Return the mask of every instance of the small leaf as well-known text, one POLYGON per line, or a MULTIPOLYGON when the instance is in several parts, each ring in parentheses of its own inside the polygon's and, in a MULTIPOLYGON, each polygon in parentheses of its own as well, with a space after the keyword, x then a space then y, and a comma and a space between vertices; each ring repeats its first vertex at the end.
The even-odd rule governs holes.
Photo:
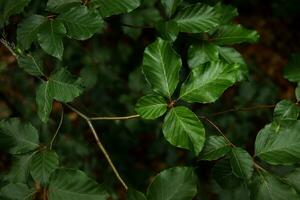
POLYGON ((177 13, 174 19, 178 24, 179 28, 181 32, 196 33, 206 32, 211 30, 219 25, 220 22, 219 15, 213 7, 204 4, 198 3, 187 6, 181 10, 177 13))
POLYGON ((167 110, 167 105, 166 101, 163 97, 155 95, 147 95, 143 97, 137 102, 136 109, 135 109, 138 114, 141 115, 142 118, 147 119, 154 119, 159 117, 163 115, 167 110))
POLYGON ((154 91, 166 97, 170 98, 175 90, 177 85, 179 81, 179 73, 181 66, 181 60, 179 56, 172 48, 169 42, 158 39, 157 41, 149 45, 144 52, 143 67, 143 72, 147 80, 152 87, 154 91))
POLYGON ((223 5, 225 4, 218 3, 215 7, 216 12, 219 13, 220 17, 220 20, 221 24, 225 24, 230 23, 233 18, 237 16, 238 16, 238 12, 236 8, 232 6, 228 5, 223 5))
POLYGON ((61 60, 63 55, 64 46, 63 45, 63 40, 62 42, 63 37, 66 32, 66 28, 65 28, 64 24, 56 20, 49 20, 42 26, 41 30, 38 34, 38 41, 42 49, 47 53, 61 60))
POLYGON ((244 28, 240 25, 223 25, 225 26, 218 27, 218 29, 212 34, 212 38, 211 40, 214 44, 221 45, 229 45, 236 44, 244 42, 254 43, 254 42, 258 41, 259 37, 259 33, 258 35, 257 31, 249 30, 244 28))
POLYGON ((131 188, 129 188, 126 196, 127 197, 126 200, 147 200, 145 195, 143 193, 131 188))
POLYGON ((52 98, 51 94, 49 90, 49 82, 42 81, 42 84, 38 86, 37 90, 36 91, 36 96, 37 112, 39 117, 43 122, 47 122, 50 114, 52 110, 52 98))
POLYGON ((233 147, 230 153, 230 163, 234 174, 238 177, 244 179, 250 179, 253 173, 253 160, 251 156, 250 156, 248 152, 241 148, 233 147))
POLYGON ((0 197, 3 197, 14 200, 32 200, 35 193, 35 189, 33 188, 28 188, 28 186, 22 183, 11 183, 1 188, 0 195, 0 197))
POLYGON ((12 154, 19 154, 26 153, 30 151, 35 150, 39 145, 39 138, 37 130, 30 124, 28 123, 21 123, 21 121, 17 118, 10 118, 12 119, 5 120, 1 120, 0 123, 0 145, 1 149, 5 149, 7 151, 12 154))
POLYGON ((166 116, 164 120, 163 127, 162 127, 165 138, 173 145, 181 148, 188 149, 192 151, 197 155, 199 154, 202 149, 204 145, 205 137, 205 131, 203 125, 196 115, 192 111, 185 107, 181 106, 179 107, 172 108, 166 116))
POLYGON ((284 78, 292 82, 300 82, 300 55, 299 53, 297 54, 293 54, 291 58, 289 60, 288 64, 284 69, 284 78))
POLYGON ((300 108, 294 103, 288 100, 283 100, 278 103, 277 103, 275 108, 274 110, 274 114, 273 119, 276 120, 297 120, 297 119, 299 115, 300 108))
POLYGON ((175 41, 179 32, 178 26, 177 23, 171 20, 172 21, 163 21, 161 20, 156 23, 155 27, 158 32, 160 37, 165 40, 170 41, 175 41))
POLYGON ((225 90, 231 86, 236 82, 237 82, 240 69, 240 66, 237 64, 228 64, 220 61, 218 62, 212 62, 193 68, 189 77, 182 85, 179 98, 190 103, 194 102, 205 103, 210 103, 215 101, 222 95, 225 90))
POLYGON ((191 200, 196 195, 197 191, 197 177, 193 169, 188 167, 176 167, 174 168, 168 169, 158 174, 150 185, 147 191, 147 199, 150 200, 191 200))
POLYGON ((47 20, 48 19, 43 16, 39 15, 32 15, 24 20, 18 25, 17 32, 17 43, 20 48, 24 50, 25 50, 29 49, 32 43, 33 42, 37 39, 37 35, 40 30, 41 27, 47 20))
POLYGON ((285 176, 284 180, 290 185, 299 193, 300 193, 300 169, 298 168, 297 168, 292 172, 290 173, 286 176, 285 176))
POLYGON ((34 56, 30 54, 26 55, 22 55, 17 58, 19 66, 26 72, 31 75, 34 76, 44 76, 43 70, 43 66, 41 61, 39 57, 34 56))
POLYGON ((216 160, 224 156, 229 152, 231 148, 227 141, 221 136, 210 136, 205 142, 205 144, 203 150, 200 155, 201 160, 216 160))
POLYGON ((85 6, 78 6, 73 8, 72 8, 65 12, 59 15, 57 18, 58 21, 63 22, 67 30, 67 35, 71 38, 79 40, 85 40, 90 38, 99 30, 103 27, 103 20, 99 14, 95 11, 94 10, 90 10, 85 6))
POLYGON ((81 5, 81 1, 79 0, 48 0, 47 5, 47 6, 46 10, 55 13, 61 13, 66 11, 75 6, 81 5))
POLYGON ((207 62, 214 61, 218 61, 219 59, 219 54, 218 47, 215 45, 208 43, 203 42, 202 44, 198 45, 191 45, 188 51, 188 63, 190 68, 193 68, 198 66, 207 62))
POLYGON ((170 18, 172 17, 172 16, 175 12, 177 8, 182 2, 184 0, 161 0, 161 3, 164 8, 165 12, 165 13, 169 19, 170 18))
POLYGON ((30 163, 30 172, 34 180, 43 185, 44 185, 47 183, 48 183, 51 173, 57 169, 59 163, 58 156, 55 152, 51 151, 43 151, 36 153, 32 158, 32 159, 30 163))
POLYGON ((49 194, 49 200, 103 200, 107 200, 108 195, 101 185, 100 185, 90 178, 86 176, 83 172, 78 170, 64 169, 60 169, 55 171, 50 180, 49 189, 48 196, 49 194))

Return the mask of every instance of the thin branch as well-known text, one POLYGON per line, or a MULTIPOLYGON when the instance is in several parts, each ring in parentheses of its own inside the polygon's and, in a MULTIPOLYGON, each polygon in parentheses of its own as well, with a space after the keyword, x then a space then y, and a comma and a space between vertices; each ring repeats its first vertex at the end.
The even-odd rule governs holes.
POLYGON ((51 141, 50 146, 50 150, 51 150, 55 139, 58 134, 63 122, 64 116, 64 110, 62 106, 61 116, 59 124, 55 133, 51 141))
POLYGON ((153 27, 149 26, 144 26, 134 25, 122 23, 119 25, 126 27, 137 29, 153 29, 153 27))
POLYGON ((94 117, 88 118, 92 121, 101 120, 125 120, 138 118, 141 116, 139 115, 130 115, 130 116, 114 117, 94 117))

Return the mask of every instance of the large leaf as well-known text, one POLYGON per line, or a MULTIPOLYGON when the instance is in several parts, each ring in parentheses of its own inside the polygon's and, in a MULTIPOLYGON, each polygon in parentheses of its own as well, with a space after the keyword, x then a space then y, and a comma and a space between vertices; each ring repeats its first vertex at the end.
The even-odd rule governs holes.
POLYGON ((203 150, 200 155, 200 159, 203 160, 216 160, 222 157, 227 154, 230 150, 230 144, 221 136, 210 136, 205 142, 205 144, 203 150))
POLYGON ((205 131, 203 126, 201 122, 193 112, 187 108, 182 106, 180 106, 171 109, 164 119, 164 123, 162 129, 163 129, 163 133, 166 139, 173 145, 177 147, 188 149, 192 151, 197 155, 199 154, 202 149, 204 145, 205 137, 205 131))
POLYGON ((195 173, 193 168, 185 167, 178 167, 174 168, 168 169, 158 174, 150 185, 147 191, 147 199, 150 200, 191 200, 196 195, 197 191, 197 177, 195 173))
POLYGON ((11 183, 1 188, 0 193, 0 197, 4 197, 13 200, 32 200, 35 193, 36 193, 35 189, 31 188, 31 189, 26 185, 22 183, 11 183))
POLYGON ((81 4, 81 1, 79 0, 48 0, 47 4, 47 8, 46 9, 51 12, 58 13, 64 12, 71 8, 75 6, 77 6, 81 4))
POLYGON ((81 40, 85 40, 93 36, 97 31, 101 29, 103 25, 103 21, 101 17, 97 12, 93 10, 89 10, 86 6, 78 6, 68 10, 68 11, 61 14, 57 17, 57 20, 62 21, 65 26, 67 30, 67 35, 72 38, 74 39, 81 40))
POLYGON ((114 15, 125 13, 127 13, 139 7, 141 3, 141 0, 113 0, 109 1, 105 0, 96 0, 94 4, 98 7, 99 7, 100 12, 103 17, 108 17, 114 15))
POLYGON ((24 20, 18 25, 17 34, 17 40, 18 46, 22 49, 26 50, 29 49, 32 43, 33 42, 37 39, 37 35, 40 30, 41 26, 47 21, 47 18, 43 16, 39 15, 32 15, 24 20))
POLYGON ((43 66, 40 58, 36 56, 34 56, 30 54, 26 55, 24 55, 18 56, 17 60, 19 65, 24 71, 33 76, 45 76, 43 72, 43 66))
POLYGON ((300 55, 299 53, 297 54, 293 54, 289 61, 288 65, 285 67, 284 72, 284 77, 288 80, 292 82, 299 82, 300 80, 300 55))
POLYGON ((174 19, 178 24, 181 32, 197 33, 202 32, 206 32, 213 29, 214 28, 219 25, 220 19, 219 20, 219 15, 213 7, 204 4, 198 3, 199 4, 195 4, 187 6, 181 10, 177 13, 174 19))
POLYGON ((57 169, 59 163, 58 156, 55 152, 51 151, 43 151, 36 153, 32 158, 32 159, 30 163, 30 172, 35 181, 36 181, 41 184, 44 185, 47 183, 48 183, 51 173, 57 169))
POLYGON ((193 68, 191 72, 190 76, 182 85, 179 98, 185 101, 189 102, 210 103, 216 101, 223 93, 226 89, 234 84, 238 79, 239 71, 241 66, 237 64, 229 64, 222 62, 211 62, 206 64, 193 68))
POLYGON ((258 35, 257 31, 249 30, 244 28, 240 25, 223 25, 225 26, 218 27, 218 29, 213 33, 211 41, 218 45, 230 45, 244 42, 248 42, 252 43, 257 41, 259 38, 259 33, 258 35))
POLYGON ((66 29, 64 25, 64 24, 59 21, 55 20, 48 20, 48 21, 44 23, 42 27, 40 32, 38 34, 38 40, 41 47, 45 52, 59 59, 62 59, 63 53, 64 48, 62 39, 63 39, 64 34, 66 33, 66 29))
POLYGON ((166 14, 168 18, 172 18, 171 17, 175 12, 177 8, 181 3, 184 0, 161 0, 161 3, 164 8, 165 12, 165 14, 166 14))
POLYGON ((30 151, 35 150, 39 145, 39 138, 37 130, 30 124, 28 123, 23 123, 17 118, 10 118, 12 119, 4 120, 0 121, 0 147, 5 150, 12 154, 19 154, 26 153, 30 151))
POLYGON ((233 172, 236 176, 245 179, 250 179, 253 173, 253 165, 254 165, 252 157, 251 157, 247 151, 241 148, 235 147, 231 149, 230 156, 230 162, 233 172))
POLYGON ((147 80, 152 87, 154 91, 162 95, 170 98, 175 90, 177 85, 179 81, 179 73, 181 66, 181 59, 172 48, 169 42, 164 41, 159 38, 157 41, 149 45, 146 49, 144 53, 143 66, 143 72, 147 80))
POLYGON ((156 95, 151 95, 151 94, 143 97, 137 102, 135 111, 143 118, 146 119, 154 119, 159 117, 163 115, 167 110, 167 105, 166 101, 163 97, 156 95))
POLYGON ((298 200, 299 198, 294 189, 290 186, 286 184, 280 179, 272 175, 267 172, 263 172, 259 171, 258 173, 254 175, 251 186, 251 199, 254 200, 287 200, 285 199, 294 200, 298 200))
POLYGON ((214 61, 218 61, 219 59, 219 54, 218 47, 215 45, 208 43, 203 42, 202 44, 198 45, 191 45, 188 51, 188 63, 190 68, 193 68, 198 66, 207 62, 214 61))
POLYGON ((77 170, 64 169, 60 169, 55 171, 50 180, 49 189, 48 196, 49 194, 49 200, 107 200, 108 195, 101 185, 97 184, 95 181, 88 177, 81 171, 77 170))
POLYGON ((293 186, 296 191, 300 194, 300 169, 298 168, 296 168, 293 172, 289 173, 285 178, 285 180, 289 185, 293 186))
POLYGON ((276 120, 295 120, 298 118, 300 109, 296 104, 288 100, 283 100, 276 104, 276 106, 274 110, 274 114, 273 119, 276 120))
POLYGON ((275 127, 270 124, 266 126, 258 134, 255 143, 255 150, 256 156, 269 163, 274 165, 278 164, 285 165, 289 165, 300 161, 300 136, 299 132, 300 128, 300 121, 296 121, 294 120, 290 121, 286 120, 283 124, 278 127, 275 127))
POLYGON ((147 200, 145 195, 143 193, 131 188, 129 188, 127 192, 126 199, 127 200, 147 200))

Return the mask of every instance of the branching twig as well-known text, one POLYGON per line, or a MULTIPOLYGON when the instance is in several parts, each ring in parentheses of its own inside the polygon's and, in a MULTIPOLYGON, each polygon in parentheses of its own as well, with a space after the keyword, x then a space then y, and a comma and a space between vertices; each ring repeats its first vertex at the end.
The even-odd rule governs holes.
POLYGON ((50 148, 49 149, 51 150, 55 139, 58 134, 59 131, 62 125, 64 116, 64 110, 62 106, 62 109, 60 121, 56 131, 52 139, 50 144, 50 148))

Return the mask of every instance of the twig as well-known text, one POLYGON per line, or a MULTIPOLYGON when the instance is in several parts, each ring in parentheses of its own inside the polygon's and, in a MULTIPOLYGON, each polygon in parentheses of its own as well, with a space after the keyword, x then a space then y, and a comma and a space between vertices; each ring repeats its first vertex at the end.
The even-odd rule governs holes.
POLYGON ((122 23, 119 25, 126 27, 138 29, 151 29, 154 27, 148 26, 144 26, 134 25, 123 23, 122 23))
POLYGON ((60 121, 56 131, 52 139, 50 144, 50 148, 49 149, 51 150, 55 139, 58 134, 63 122, 64 114, 64 110, 62 106, 62 109, 60 121))
POLYGON ((139 115, 130 115, 130 116, 114 117, 94 117, 88 118, 92 121, 101 120, 124 120, 138 118, 141 116, 139 115))

